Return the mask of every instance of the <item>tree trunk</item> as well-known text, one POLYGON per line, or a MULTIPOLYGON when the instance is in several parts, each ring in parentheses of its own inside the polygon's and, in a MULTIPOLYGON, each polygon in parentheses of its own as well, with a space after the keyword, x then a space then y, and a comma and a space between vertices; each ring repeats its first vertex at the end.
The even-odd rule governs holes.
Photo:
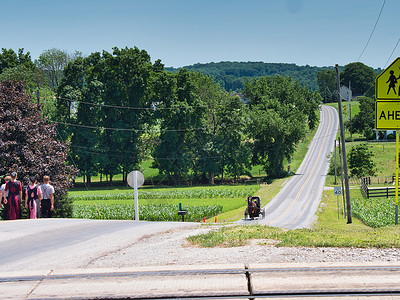
POLYGON ((210 185, 214 185, 215 181, 214 183, 215 174, 214 173, 210 173, 209 179, 209 183, 210 185))
POLYGON ((174 176, 174 183, 175 185, 179 185, 181 184, 181 180, 180 175, 175 173, 174 176))
POLYGON ((92 176, 88 175, 86 177, 87 186, 90 187, 91 185, 91 177, 92 176))

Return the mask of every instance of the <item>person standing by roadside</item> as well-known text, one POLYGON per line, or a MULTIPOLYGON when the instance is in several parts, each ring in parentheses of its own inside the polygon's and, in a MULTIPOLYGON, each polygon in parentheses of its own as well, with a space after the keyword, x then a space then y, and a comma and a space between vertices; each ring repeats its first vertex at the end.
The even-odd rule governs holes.
POLYGON ((2 179, 2 181, 0 189, 0 208, 2 208, 3 198, 3 194, 5 193, 4 188, 5 188, 5 184, 3 183, 4 179, 2 179))
POLYGON ((42 198, 43 198, 41 202, 41 218, 51 218, 53 214, 54 210, 54 188, 50 183, 50 179, 47 175, 43 177, 43 182, 44 182, 41 186, 42 198))
POLYGON ((8 193, 7 198, 5 195, 3 196, 5 205, 6 204, 8 204, 8 212, 9 220, 15 220, 20 218, 21 208, 22 191, 22 187, 21 182, 17 181, 17 173, 12 171, 11 176, 11 180, 9 180, 6 184, 5 188, 5 192, 6 194, 8 190, 8 193))
MULTIPOLYGON (((6 175, 3 180, 3 184, 1 186, 1 197, 0 202, 4 205, 2 213, 2 216, 3 220, 7 220, 9 215, 8 214, 8 205, 5 204, 4 201, 8 195, 8 191, 6 192, 5 190, 5 186, 8 181, 12 179, 11 178, 9 175, 6 175)), ((0 206, 1 208, 1 204, 0 206)))
POLYGON ((40 217, 40 211, 42 196, 41 187, 37 185, 37 181, 35 176, 34 178, 34 176, 30 178, 30 183, 26 189, 25 196, 25 205, 26 209, 28 209, 30 213, 30 219, 36 219, 40 217))

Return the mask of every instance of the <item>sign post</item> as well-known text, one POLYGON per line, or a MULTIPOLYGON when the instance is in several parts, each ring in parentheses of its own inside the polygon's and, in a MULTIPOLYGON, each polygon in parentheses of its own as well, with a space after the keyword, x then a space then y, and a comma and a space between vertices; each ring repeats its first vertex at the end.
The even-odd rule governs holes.
POLYGON ((400 79, 400 57, 399 57, 391 63, 376 79, 375 90, 375 96, 376 100, 375 105, 375 128, 385 130, 391 129, 396 131, 396 162, 395 205, 395 224, 398 225, 398 204, 399 182, 399 140, 400 118, 400 83, 398 83, 398 79, 400 79))
POLYGON ((395 196, 395 225, 398 225, 398 199, 399 181, 399 130, 396 130, 396 173, 395 196))
POLYGON ((139 214, 138 195, 138 188, 142 186, 144 182, 144 178, 143 174, 139 171, 133 171, 128 174, 127 179, 128 185, 134 188, 134 192, 135 210, 135 220, 138 221, 139 221, 139 214))
POLYGON ((338 215, 338 219, 340 218, 339 211, 340 210, 339 207, 339 197, 341 194, 341 187, 339 186, 334 186, 334 195, 337 195, 337 201, 338 215))

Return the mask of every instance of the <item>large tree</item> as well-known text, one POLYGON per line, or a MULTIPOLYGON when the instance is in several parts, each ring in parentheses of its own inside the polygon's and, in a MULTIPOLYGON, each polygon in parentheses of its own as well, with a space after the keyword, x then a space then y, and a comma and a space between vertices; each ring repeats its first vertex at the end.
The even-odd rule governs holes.
POLYGON ((161 111, 160 116, 162 120, 161 130, 160 143, 155 149, 154 154, 155 161, 154 166, 160 170, 160 172, 168 176, 170 180, 179 185, 192 167, 193 151, 191 151, 192 136, 198 133, 198 129, 201 125, 200 119, 202 115, 199 111, 203 109, 199 104, 199 100, 195 93, 195 87, 191 79, 190 74, 186 69, 182 69, 176 76, 176 92, 175 97, 164 99, 166 102, 160 102, 158 106, 161 111))
POLYGON ((19 174, 19 178, 25 186, 28 182, 28 177, 38 175, 40 179, 45 175, 49 175, 55 188, 55 214, 62 217, 69 217, 72 213, 72 208, 67 198, 67 191, 71 187, 73 176, 77 173, 74 167, 67 165, 67 154, 68 146, 57 138, 56 125, 47 123, 41 115, 39 108, 36 103, 27 96, 24 88, 21 83, 11 82, 4 82, 0 84, 0 174, 5 174, 15 171, 19 174))
POLYGON ((20 48, 17 54, 14 50, 10 49, 2 48, 2 53, 0 53, 0 75, 4 70, 8 68, 14 68, 18 66, 24 66, 25 68, 33 71, 35 68, 35 66, 31 59, 30 53, 28 52, 24 54, 24 49, 20 48))
POLYGON ((251 121, 247 107, 243 101, 237 96, 232 96, 226 93, 222 94, 222 100, 216 111, 217 122, 216 147, 218 150, 218 159, 217 161, 222 181, 225 173, 235 179, 248 172, 251 162, 251 149, 249 141, 248 125, 251 121))
POLYGON ((345 66, 343 70, 340 75, 341 79, 341 84, 348 86, 350 81, 352 90, 354 95, 360 95, 373 96, 374 94, 375 79, 377 75, 373 69, 360 62, 354 62, 356 63, 351 63, 345 66))
POLYGON ((44 80, 40 72, 32 61, 31 57, 29 52, 25 53, 23 48, 19 49, 17 54, 14 50, 2 48, 2 52, 0 54, 0 81, 18 81, 23 82, 26 89, 29 94, 33 94, 39 86, 43 86, 44 80))
POLYGON ((332 102, 337 99, 336 94, 337 96, 337 90, 336 75, 335 70, 331 69, 333 70, 322 70, 317 73, 317 79, 320 93, 323 98, 325 103, 328 102, 332 102))
POLYGON ((67 52, 56 48, 52 48, 42 52, 39 57, 37 61, 35 62, 38 67, 45 75, 48 81, 48 85, 55 91, 56 91, 59 84, 63 75, 63 69, 67 66, 68 62, 77 58, 81 56, 81 52, 75 52, 74 54, 70 54, 67 52))
POLYGON ((375 172, 375 164, 372 158, 374 154, 368 149, 368 145, 366 143, 362 143, 355 146, 350 149, 349 154, 349 166, 351 177, 355 177, 358 178, 366 176, 373 176, 375 172))
POLYGON ((253 163, 259 163, 263 164, 268 175, 272 177, 280 177, 283 172, 283 162, 284 158, 291 158, 295 150, 297 144, 305 135, 307 126, 311 129, 317 125, 317 109, 321 99, 318 94, 300 86, 297 82, 293 81, 289 78, 278 76, 272 77, 264 77, 247 81, 245 85, 244 93, 249 102, 251 113, 250 131, 253 144, 253 163))

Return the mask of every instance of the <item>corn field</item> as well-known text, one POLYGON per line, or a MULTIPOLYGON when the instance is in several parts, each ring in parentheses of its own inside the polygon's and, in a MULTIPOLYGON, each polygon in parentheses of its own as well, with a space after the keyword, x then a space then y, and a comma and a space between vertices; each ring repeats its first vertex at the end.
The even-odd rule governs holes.
POLYGON ((351 200, 352 204, 352 214, 357 218, 364 222, 367 225, 375 228, 393 225, 395 225, 395 202, 393 198, 356 198, 351 200))
MULTIPOLYGON (((254 185, 252 186, 235 188, 213 189, 198 189, 162 191, 147 191, 139 190, 138 195, 140 199, 193 199, 216 198, 225 198, 246 197, 252 194, 259 189, 259 186, 254 185)), ((134 199, 134 193, 132 192, 113 193, 101 194, 86 194, 70 195, 69 198, 73 201, 84 201, 88 200, 92 201, 101 200, 121 200, 134 199)))
MULTIPOLYGON (((97 204, 74 204, 73 209, 73 218, 91 219, 122 220, 135 220, 135 209, 134 205, 126 204, 119 205, 101 204, 95 205, 97 204)), ((139 210, 140 220, 155 221, 181 221, 182 217, 178 215, 179 206, 172 204, 150 204, 146 205, 140 205, 139 210)), ((222 212, 223 207, 219 205, 215 205, 211 206, 185 206, 182 208, 188 211, 185 217, 185 221, 199 222, 204 218, 209 218, 222 212)))

